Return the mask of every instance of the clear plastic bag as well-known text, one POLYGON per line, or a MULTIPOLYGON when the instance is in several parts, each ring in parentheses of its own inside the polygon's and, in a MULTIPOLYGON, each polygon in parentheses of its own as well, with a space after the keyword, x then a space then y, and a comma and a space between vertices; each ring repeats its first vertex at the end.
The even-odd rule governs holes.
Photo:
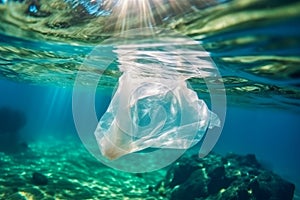
POLYGON ((118 87, 110 104, 106 112, 99 121, 95 134, 98 145, 103 156, 107 157, 108 159, 113 160, 130 153, 139 151, 148 148, 163 148, 186 149, 190 148, 201 140, 207 129, 216 126, 220 126, 220 121, 216 114, 212 113, 208 108, 204 101, 199 99, 196 93, 192 90, 188 88, 185 79, 172 79, 156 77, 148 77, 138 76, 129 72, 124 72, 120 78, 118 87))

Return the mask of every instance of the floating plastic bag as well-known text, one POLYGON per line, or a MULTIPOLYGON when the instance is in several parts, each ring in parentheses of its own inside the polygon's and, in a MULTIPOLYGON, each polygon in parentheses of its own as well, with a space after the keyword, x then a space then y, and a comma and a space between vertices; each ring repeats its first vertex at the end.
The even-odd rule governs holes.
POLYGON ((102 154, 109 159, 113 160, 127 154, 149 148, 164 148, 187 149, 199 142, 205 133, 208 127, 219 126, 220 122, 217 116, 208 109, 204 101, 199 99, 194 91, 188 88, 184 79, 171 79, 155 77, 145 77, 125 72, 120 78, 118 87, 110 104, 106 112, 102 117, 95 132, 96 139, 102 154))
POLYGON ((175 32, 151 27, 131 30, 122 32, 97 46, 93 50, 85 60, 77 74, 74 85, 72 100, 72 108, 76 129, 81 140, 89 152, 102 163, 110 167, 127 172, 140 173, 148 172, 160 169, 176 161, 188 149, 201 140, 201 146, 199 146, 199 157, 204 157, 211 151, 220 136, 226 113, 226 95, 222 78, 209 53, 202 48, 200 43, 175 32), (108 109, 99 121, 95 108, 102 101, 96 101, 96 94, 102 84, 110 87, 116 83, 116 88, 108 109), (197 89, 205 91, 203 94, 194 92, 192 88, 195 82, 197 89), (122 73, 117 83, 114 79, 118 70, 122 73), (208 99, 210 106, 210 111, 202 99, 208 99), (193 84, 188 84, 190 79, 193 84))

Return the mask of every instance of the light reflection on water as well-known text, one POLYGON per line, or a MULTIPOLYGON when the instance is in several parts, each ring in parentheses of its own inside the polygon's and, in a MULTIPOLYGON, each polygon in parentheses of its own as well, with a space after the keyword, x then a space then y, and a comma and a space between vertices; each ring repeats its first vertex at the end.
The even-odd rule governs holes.
MULTIPOLYGON (((166 11, 162 12, 160 7, 153 8, 152 15, 157 26, 178 31, 182 34, 199 41, 215 62, 223 77, 229 101, 234 104, 243 104, 247 106, 252 104, 270 107, 291 108, 298 110, 299 106, 299 87, 300 39, 299 12, 300 4, 296 1, 283 2, 279 1, 231 1, 219 3, 210 0, 207 6, 203 6, 203 1, 189 1, 190 9, 170 9, 168 3, 164 4, 166 11), (164 13, 169 12, 167 19, 164 14, 164 20, 158 20, 158 13, 164 13)), ((41 10, 51 12, 51 15, 42 17, 26 16, 26 4, 14 3, 8 6, 0 3, 0 35, 0 73, 2 78, 22 82, 51 85, 52 84, 72 87, 77 71, 85 58, 95 47, 114 34, 110 27, 119 21, 112 22, 113 15, 100 17, 90 16, 82 10, 76 9, 76 13, 62 1, 55 0, 45 2, 41 0, 41 10), (73 16, 73 21, 66 15, 73 16)), ((103 73, 100 66, 84 66, 87 72, 104 75, 99 83, 100 88, 113 88, 121 74, 118 69, 118 62, 117 57, 103 73)), ((188 80, 195 91, 202 95, 207 95, 207 89, 202 79, 192 78, 188 80)), ((134 19, 128 19, 133 21, 127 28, 134 27, 134 19)), ((112 48, 103 45, 103 52, 107 48, 112 48)), ((113 52, 111 56, 116 56, 113 52)), ((212 79, 211 81, 221 81, 212 79)))

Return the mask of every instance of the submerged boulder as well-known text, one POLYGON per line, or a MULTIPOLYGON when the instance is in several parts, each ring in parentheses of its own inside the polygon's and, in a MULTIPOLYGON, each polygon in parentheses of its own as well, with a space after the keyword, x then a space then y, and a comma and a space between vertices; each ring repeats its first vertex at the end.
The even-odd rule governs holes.
POLYGON ((221 200, 225 199, 236 200, 283 200, 281 199, 292 200, 294 195, 295 185, 283 179, 277 175, 261 166, 253 154, 242 156, 234 154, 230 154, 224 157, 215 154, 211 154, 206 157, 201 159, 196 155, 183 157, 176 162, 168 171, 166 177, 155 188, 160 188, 164 187, 164 195, 174 200, 187 199, 185 200, 202 199, 208 199, 221 200))
POLYGON ((48 183, 48 178, 44 175, 38 172, 34 172, 32 175, 32 180, 33 184, 38 185, 47 185, 48 183))

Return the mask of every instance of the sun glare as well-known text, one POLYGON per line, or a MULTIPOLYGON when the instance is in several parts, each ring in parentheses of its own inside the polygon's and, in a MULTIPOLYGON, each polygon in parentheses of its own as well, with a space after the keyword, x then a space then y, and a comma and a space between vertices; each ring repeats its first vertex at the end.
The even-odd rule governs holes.
POLYGON ((159 25, 166 19, 173 14, 181 11, 185 6, 186 8, 189 1, 164 0, 163 0, 120 0, 113 9, 112 18, 115 21, 111 21, 114 25, 113 30, 123 32, 135 28, 151 28, 159 25))

